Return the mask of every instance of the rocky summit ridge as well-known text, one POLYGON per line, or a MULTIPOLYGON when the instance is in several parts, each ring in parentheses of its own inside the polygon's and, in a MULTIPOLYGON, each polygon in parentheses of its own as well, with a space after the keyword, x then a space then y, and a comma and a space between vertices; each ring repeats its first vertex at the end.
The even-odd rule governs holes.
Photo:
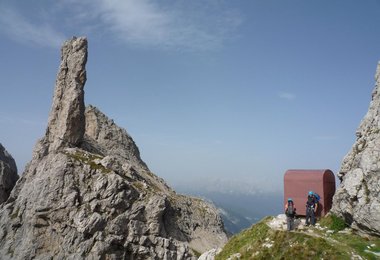
POLYGON ((137 146, 125 130, 119 127, 94 106, 84 107, 84 86, 86 81, 87 41, 85 37, 74 38, 63 43, 61 61, 56 82, 53 101, 45 136, 36 143, 31 162, 27 166, 23 175, 16 184, 7 200, 0 207, 0 254, 3 259, 196 259, 195 255, 213 248, 221 247, 227 240, 221 219, 216 208, 203 200, 176 194, 162 179, 153 174, 142 160, 137 146))
POLYGON ((380 113, 380 62, 376 69, 375 79, 376 83, 372 95, 372 99, 367 113, 361 122, 356 134, 357 139, 349 152, 343 160, 338 176, 342 182, 334 195, 333 202, 332 212, 344 218, 347 223, 351 225, 354 229, 363 233, 380 236, 380 113))

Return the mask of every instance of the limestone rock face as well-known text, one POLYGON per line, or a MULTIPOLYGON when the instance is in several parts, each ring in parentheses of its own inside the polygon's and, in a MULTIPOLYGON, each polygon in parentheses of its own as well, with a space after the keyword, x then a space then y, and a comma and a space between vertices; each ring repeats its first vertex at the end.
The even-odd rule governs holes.
POLYGON ((380 120, 379 116, 380 106, 380 64, 379 62, 375 76, 376 84, 372 96, 372 100, 367 113, 361 123, 356 133, 357 139, 349 153, 344 157, 338 177, 342 181, 334 196, 332 211, 345 219, 353 228, 365 233, 371 234, 380 235, 380 139, 380 120))
POLYGON ((103 154, 120 156, 119 157, 128 161, 135 166, 143 168, 145 170, 149 170, 145 163, 141 160, 139 151, 136 145, 133 140, 128 134, 125 130, 119 127, 111 120, 95 107, 90 105, 86 109, 85 114, 86 122, 86 126, 85 131, 87 139, 98 145, 97 150, 103 154))
MULTIPOLYGON (((164 181, 152 173, 141 159, 139 151, 133 140, 126 131, 116 125, 95 107, 89 106, 86 110, 82 107, 83 79, 84 69, 81 65, 87 55, 81 46, 87 41, 83 38, 76 38, 64 44, 62 52, 73 57, 83 57, 78 60, 79 65, 71 64, 68 69, 59 91, 55 91, 52 110, 46 135, 36 144, 32 161, 28 164, 24 173, 14 188, 9 198, 0 209, 0 259, 195 259, 195 252, 202 252, 222 246, 227 240, 222 221, 216 208, 202 200, 179 195, 169 188, 164 181)), ((62 64, 57 78, 61 77, 62 64)), ((63 60, 71 58, 63 56, 63 60)))
POLYGON ((217 254, 218 254, 223 250, 220 248, 216 249, 212 249, 202 254, 198 259, 199 260, 214 260, 217 254))
POLYGON ((86 81, 86 72, 85 67, 87 60, 87 38, 74 38, 64 43, 61 53, 61 62, 56 81, 52 108, 49 117, 46 138, 53 150, 65 146, 76 146, 82 142, 85 130, 85 121, 84 112, 85 108, 84 99, 84 85, 86 81))
POLYGON ((13 188, 19 177, 17 173, 17 169, 16 164, 12 156, 8 153, 4 147, 0 143, 0 204, 4 203, 8 198, 13 188))

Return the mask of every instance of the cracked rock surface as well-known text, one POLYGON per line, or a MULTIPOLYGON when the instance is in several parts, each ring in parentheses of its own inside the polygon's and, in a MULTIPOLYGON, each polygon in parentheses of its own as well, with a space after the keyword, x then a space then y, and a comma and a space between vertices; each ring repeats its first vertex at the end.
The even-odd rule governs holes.
POLYGON ((334 195, 333 202, 332 212, 344 218, 354 229, 367 234, 380 235, 380 122, 379 118, 380 104, 380 62, 377 67, 375 78, 376 82, 368 112, 363 119, 356 133, 357 139, 349 152, 343 160, 338 176, 342 182, 334 195))
POLYGON ((46 135, 37 143, 33 153, 33 159, 27 166, 24 173, 13 189, 9 199, 0 207, 0 259, 196 259, 195 255, 223 245, 227 240, 222 221, 216 208, 203 200, 176 194, 162 179, 153 174, 142 160, 137 146, 125 130, 119 127, 96 108, 92 106, 84 107, 83 89, 86 78, 85 66, 87 57, 87 40, 83 38, 74 38, 64 43, 62 50, 61 64, 58 74, 51 113, 49 117, 46 135))
POLYGON ((5 202, 8 198, 11 192, 19 177, 17 173, 17 169, 16 164, 13 158, 2 145, 1 143, 0 145, 0 204, 5 202))

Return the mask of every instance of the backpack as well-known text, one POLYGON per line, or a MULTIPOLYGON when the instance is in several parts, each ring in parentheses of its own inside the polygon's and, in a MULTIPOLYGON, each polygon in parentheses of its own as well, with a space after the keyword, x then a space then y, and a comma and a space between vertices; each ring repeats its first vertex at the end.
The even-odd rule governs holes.
POLYGON ((316 193, 314 192, 313 194, 316 200, 316 202, 319 202, 320 198, 320 196, 316 193))
POLYGON ((294 204, 292 203, 288 203, 287 214, 288 215, 293 215, 295 213, 294 210, 294 204))

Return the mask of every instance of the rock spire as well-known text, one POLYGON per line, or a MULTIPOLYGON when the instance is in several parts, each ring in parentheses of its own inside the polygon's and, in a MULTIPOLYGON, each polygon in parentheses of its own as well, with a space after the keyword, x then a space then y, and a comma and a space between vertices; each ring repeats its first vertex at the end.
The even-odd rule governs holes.
POLYGON ((87 60, 87 39, 83 37, 78 38, 74 37, 70 40, 66 41, 63 45, 61 52, 61 61, 57 77, 52 106, 48 121, 48 125, 46 133, 46 140, 49 144, 51 150, 56 150, 63 146, 77 146, 82 143, 85 131, 85 118, 84 113, 85 109, 84 98, 84 87, 86 80, 86 71, 85 67, 87 60))

